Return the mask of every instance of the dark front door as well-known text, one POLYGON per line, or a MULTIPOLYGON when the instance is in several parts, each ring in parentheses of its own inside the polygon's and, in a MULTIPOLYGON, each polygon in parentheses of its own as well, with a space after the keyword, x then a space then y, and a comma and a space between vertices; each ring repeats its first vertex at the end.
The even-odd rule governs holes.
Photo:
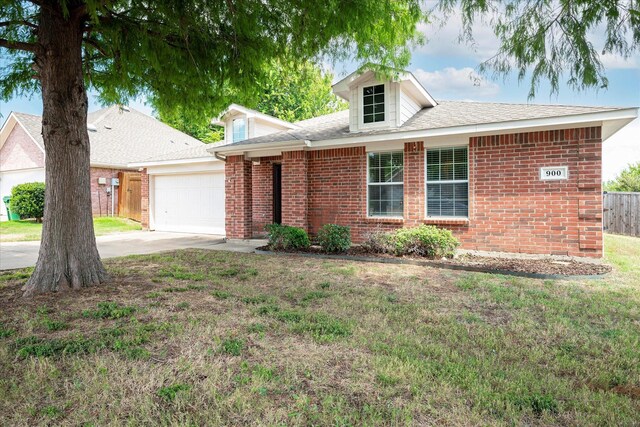
POLYGON ((281 164, 273 164, 273 223, 280 224, 282 219, 282 196, 281 177, 282 171, 281 164))

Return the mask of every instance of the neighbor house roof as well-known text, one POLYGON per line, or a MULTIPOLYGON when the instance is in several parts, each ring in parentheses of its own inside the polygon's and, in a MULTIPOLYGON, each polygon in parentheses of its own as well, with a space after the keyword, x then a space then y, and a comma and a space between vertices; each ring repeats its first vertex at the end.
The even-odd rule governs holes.
POLYGON ((468 126, 548 118, 563 117, 622 110, 616 107, 603 107, 521 104, 490 103, 457 101, 439 101, 436 106, 422 109, 400 127, 375 129, 358 132, 349 132, 349 111, 347 110, 302 121, 296 122, 300 129, 279 132, 226 145, 220 151, 260 144, 296 141, 319 141, 352 138, 373 135, 396 134, 404 132, 453 128, 464 126, 468 126))
MULTIPOLYGON (((90 162, 94 166, 120 167, 124 168, 133 162, 138 162, 149 158, 169 155, 169 153, 187 150, 202 151, 210 156, 205 150, 206 144, 186 134, 171 127, 148 115, 127 107, 111 106, 88 114, 89 137, 91 146, 90 151, 90 162)), ((40 148, 44 149, 44 142, 42 138, 42 117, 23 113, 13 112, 12 114, 25 129, 40 148)))

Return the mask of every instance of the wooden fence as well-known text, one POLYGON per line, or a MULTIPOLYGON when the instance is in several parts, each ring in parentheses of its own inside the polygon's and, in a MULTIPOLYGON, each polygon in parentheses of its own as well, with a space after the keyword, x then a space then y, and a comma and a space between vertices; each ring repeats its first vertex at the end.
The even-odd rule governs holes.
POLYGON ((640 237, 640 193, 624 192, 611 192, 609 193, 604 193, 603 208, 604 206, 604 228, 605 232, 640 237))

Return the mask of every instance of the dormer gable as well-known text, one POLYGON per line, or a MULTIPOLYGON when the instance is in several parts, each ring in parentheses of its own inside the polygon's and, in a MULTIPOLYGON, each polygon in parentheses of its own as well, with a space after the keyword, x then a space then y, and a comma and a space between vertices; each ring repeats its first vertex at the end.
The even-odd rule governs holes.
POLYGON ((384 73, 376 73, 373 69, 369 69, 365 66, 333 85, 333 93, 349 102, 350 109, 349 128, 350 132, 358 132, 375 129, 396 128, 401 126, 415 114, 423 108, 432 107, 438 104, 410 72, 390 70, 384 73))
POLYGON ((242 106, 237 104, 232 104, 217 118, 212 120, 212 124, 220 125, 224 127, 224 141, 228 144, 248 139, 266 135, 286 130, 297 129, 297 125, 257 111, 242 106))

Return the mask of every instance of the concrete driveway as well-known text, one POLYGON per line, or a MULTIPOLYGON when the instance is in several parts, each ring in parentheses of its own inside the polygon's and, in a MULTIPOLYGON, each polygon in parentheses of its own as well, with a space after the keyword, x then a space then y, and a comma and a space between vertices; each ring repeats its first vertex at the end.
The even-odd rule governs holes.
MULTIPOLYGON (((159 232, 137 232, 123 233, 96 237, 99 253, 103 259, 136 254, 146 254, 164 251, 189 248, 226 249, 223 236, 159 232)), ((33 242, 14 242, 0 243, 0 270, 4 270, 34 266, 37 260, 40 242, 36 241, 33 242)))

